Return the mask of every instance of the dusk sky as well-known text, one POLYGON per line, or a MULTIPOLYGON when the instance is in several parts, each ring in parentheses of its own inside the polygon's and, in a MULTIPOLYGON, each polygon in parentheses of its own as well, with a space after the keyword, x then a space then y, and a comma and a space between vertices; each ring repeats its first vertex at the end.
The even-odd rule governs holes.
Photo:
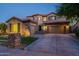
POLYGON ((24 3, 20 4, 13 4, 9 3, 11 4, 0 4, 0 22, 4 22, 13 16, 14 16, 18 17, 22 19, 26 18, 26 16, 31 16, 31 15, 39 13, 40 14, 47 14, 51 12, 56 12, 56 10, 59 5, 60 4, 54 4, 56 3, 52 4, 54 3, 49 4, 51 3, 47 4, 49 3, 45 4, 45 3, 40 4, 36 3, 38 4, 34 3, 36 4, 30 3, 32 4, 27 3, 29 4, 25 3, 24 5, 24 3))

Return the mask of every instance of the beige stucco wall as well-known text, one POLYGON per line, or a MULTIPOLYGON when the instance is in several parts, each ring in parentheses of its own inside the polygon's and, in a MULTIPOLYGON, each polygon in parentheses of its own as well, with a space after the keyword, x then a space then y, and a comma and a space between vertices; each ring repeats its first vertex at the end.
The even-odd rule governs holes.
POLYGON ((25 36, 30 36, 30 31, 28 27, 29 26, 26 26, 23 22, 22 24, 22 29, 21 27, 22 33, 22 35, 25 36))
POLYGON ((37 25, 33 23, 29 23, 29 25, 31 36, 33 33, 34 35, 37 30, 37 25))

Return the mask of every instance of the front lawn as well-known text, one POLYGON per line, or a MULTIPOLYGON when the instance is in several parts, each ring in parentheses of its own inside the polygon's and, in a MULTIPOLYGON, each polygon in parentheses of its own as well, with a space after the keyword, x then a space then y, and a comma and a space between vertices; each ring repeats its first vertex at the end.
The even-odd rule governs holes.
POLYGON ((0 36, 0 40, 6 40, 8 38, 0 36))
POLYGON ((37 38, 36 37, 32 37, 28 36, 30 37, 22 37, 21 40, 21 48, 23 51, 25 47, 30 44, 37 40, 37 38))
POLYGON ((0 44, 2 44, 6 42, 7 41, 7 37, 5 36, 0 36, 0 44))
POLYGON ((37 38, 36 37, 32 37, 28 36, 30 37, 22 37, 21 42, 21 44, 25 44, 28 45, 37 40, 37 38))

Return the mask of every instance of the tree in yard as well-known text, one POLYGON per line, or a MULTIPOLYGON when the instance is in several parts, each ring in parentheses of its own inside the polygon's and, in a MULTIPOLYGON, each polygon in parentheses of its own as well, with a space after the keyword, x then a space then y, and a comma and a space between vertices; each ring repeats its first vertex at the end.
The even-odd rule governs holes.
POLYGON ((62 4, 61 4, 57 10, 57 14, 60 16, 62 16, 62 15, 67 17, 67 19, 68 19, 73 23, 75 22, 73 21, 78 21, 79 19, 79 4, 75 3, 64 3, 62 4))
POLYGON ((0 23, 0 27, 1 33, 5 33, 6 31, 7 25, 4 23, 0 23))

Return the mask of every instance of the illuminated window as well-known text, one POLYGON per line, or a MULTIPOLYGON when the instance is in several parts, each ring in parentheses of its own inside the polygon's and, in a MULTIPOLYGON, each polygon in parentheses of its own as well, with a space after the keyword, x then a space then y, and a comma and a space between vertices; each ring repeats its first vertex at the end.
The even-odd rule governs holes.
POLYGON ((46 31, 48 27, 47 26, 43 26, 42 29, 46 31))
POLYGON ((18 31, 18 24, 12 24, 12 28, 11 26, 12 30, 11 28, 12 32, 17 33, 18 31))

